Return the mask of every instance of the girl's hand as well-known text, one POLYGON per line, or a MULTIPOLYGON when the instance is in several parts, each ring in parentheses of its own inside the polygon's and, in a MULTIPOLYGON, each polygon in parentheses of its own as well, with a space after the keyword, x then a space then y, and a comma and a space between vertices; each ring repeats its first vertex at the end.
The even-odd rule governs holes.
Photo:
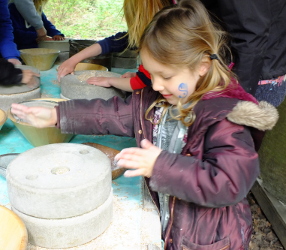
POLYGON ((14 103, 14 104, 11 105, 11 113, 23 121, 35 127, 41 128, 54 126, 57 122, 57 116, 55 108, 35 107, 28 107, 24 105, 14 103))
POLYGON ((52 39, 56 41, 66 40, 65 39, 63 36, 59 35, 55 35, 55 37, 54 35, 52 39))
POLYGON ((109 80, 108 77, 92 77, 88 79, 87 78, 87 83, 93 85, 95 85, 105 87, 111 87, 111 84, 109 84, 109 80))
POLYGON ((130 169, 134 169, 132 170, 127 170, 124 174, 125 177, 129 177, 142 176, 151 177, 153 170, 154 164, 162 150, 159 148, 155 146, 149 141, 145 139, 141 141, 141 147, 143 148, 131 148, 123 149, 120 153, 115 156, 115 161, 117 161, 117 166, 124 168, 130 169))
POLYGON ((122 75, 120 76, 123 78, 131 78, 136 76, 136 73, 134 72, 127 72, 122 75))
POLYGON ((35 77, 40 77, 40 75, 30 70, 22 70, 22 80, 21 82, 26 84, 28 87, 32 88, 36 86, 37 82, 35 77))

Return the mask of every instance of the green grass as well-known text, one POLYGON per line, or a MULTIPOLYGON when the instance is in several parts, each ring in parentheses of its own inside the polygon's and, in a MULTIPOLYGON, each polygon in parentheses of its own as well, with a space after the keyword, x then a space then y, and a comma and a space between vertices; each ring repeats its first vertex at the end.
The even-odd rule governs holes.
POLYGON ((50 0, 44 8, 44 12, 48 18, 56 27, 59 30, 68 38, 81 39, 86 39, 99 40, 112 35, 118 32, 127 30, 125 21, 123 17, 123 13, 122 8, 123 4, 123 0, 50 0))

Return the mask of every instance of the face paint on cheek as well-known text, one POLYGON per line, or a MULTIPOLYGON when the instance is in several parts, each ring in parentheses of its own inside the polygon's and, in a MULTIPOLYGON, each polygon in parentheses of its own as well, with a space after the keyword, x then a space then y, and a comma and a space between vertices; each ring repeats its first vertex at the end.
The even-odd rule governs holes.
POLYGON ((181 83, 178 87, 178 89, 181 93, 181 95, 179 95, 179 98, 183 98, 187 96, 188 94, 188 88, 187 84, 183 83, 181 83))

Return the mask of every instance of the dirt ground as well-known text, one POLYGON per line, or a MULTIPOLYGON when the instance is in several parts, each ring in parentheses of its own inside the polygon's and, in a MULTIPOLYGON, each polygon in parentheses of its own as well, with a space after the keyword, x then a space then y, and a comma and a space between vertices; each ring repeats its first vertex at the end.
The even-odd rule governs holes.
POLYGON ((252 193, 250 192, 248 196, 248 200, 251 206, 252 215, 253 221, 253 231, 252 238, 250 244, 249 250, 284 250, 284 249, 272 228, 272 226, 267 219, 260 208, 255 199, 252 193))

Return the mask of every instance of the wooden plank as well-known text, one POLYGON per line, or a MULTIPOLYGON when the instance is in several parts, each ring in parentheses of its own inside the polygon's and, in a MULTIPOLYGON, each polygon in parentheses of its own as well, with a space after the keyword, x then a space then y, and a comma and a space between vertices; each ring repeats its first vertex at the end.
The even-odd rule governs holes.
POLYGON ((280 241, 284 248, 286 249, 286 205, 281 202, 274 197, 263 187, 263 183, 261 179, 257 179, 257 180, 251 190, 260 207, 268 220, 271 224, 273 229, 280 241))

